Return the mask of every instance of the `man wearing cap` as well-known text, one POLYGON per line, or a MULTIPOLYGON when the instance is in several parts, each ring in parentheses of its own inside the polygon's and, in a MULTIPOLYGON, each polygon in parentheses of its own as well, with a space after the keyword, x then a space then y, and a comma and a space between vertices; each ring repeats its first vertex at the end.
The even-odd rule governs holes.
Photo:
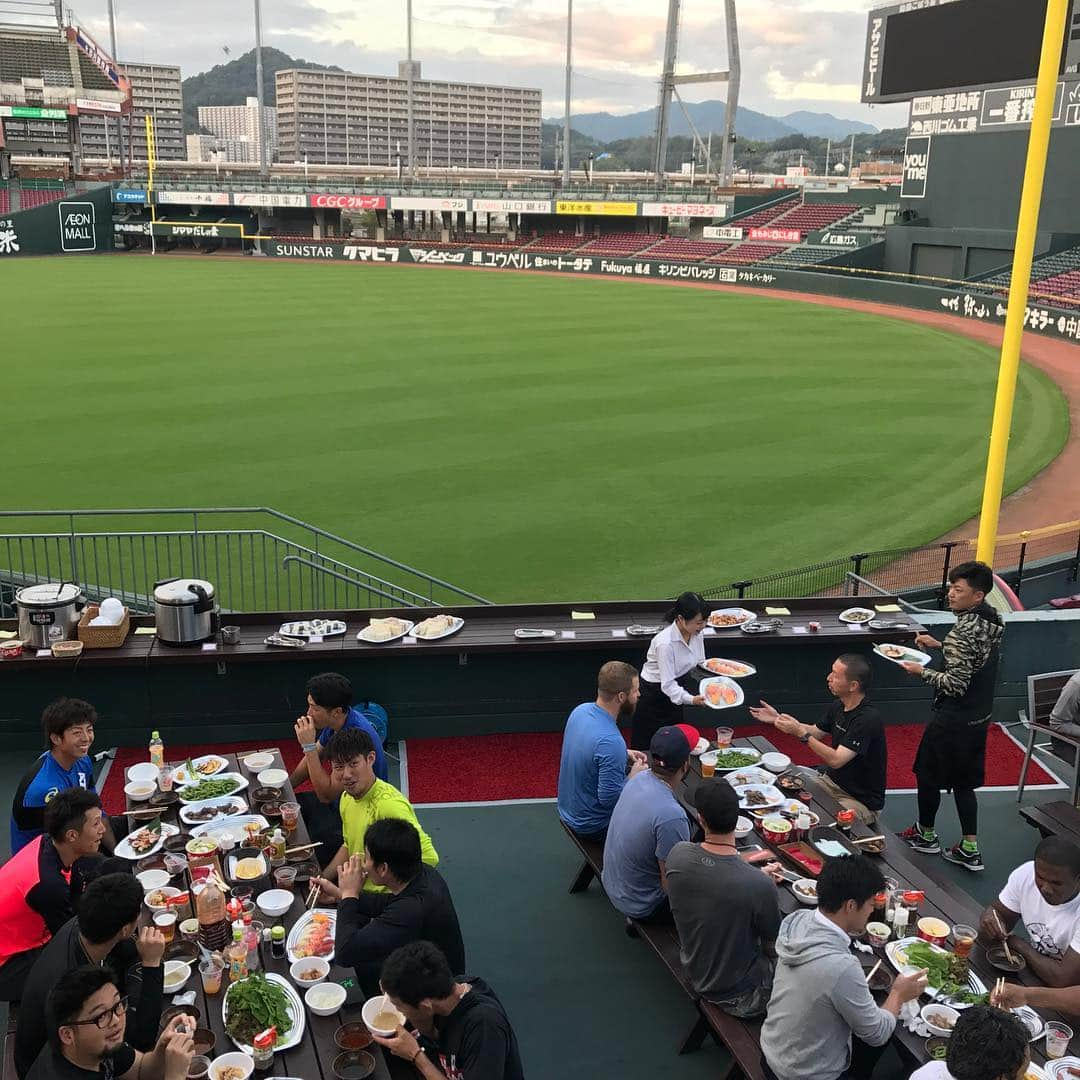
POLYGON ((666 861, 674 845, 691 837, 687 814, 675 797, 674 791, 687 774, 691 749, 697 744, 699 733, 689 725, 663 726, 653 736, 650 743, 650 768, 627 780, 612 815, 604 850, 602 885, 613 905, 628 918, 647 923, 672 923, 672 917, 667 894, 666 861))
POLYGON ((668 896, 680 942, 681 959, 695 993, 732 1015, 746 1019, 764 1017, 772 986, 774 947, 781 920, 775 881, 781 866, 774 861, 759 869, 743 861, 736 848, 734 834, 739 814, 739 798, 733 786, 720 779, 702 781, 693 795, 704 837, 701 843, 680 842, 672 848, 666 861, 668 896))

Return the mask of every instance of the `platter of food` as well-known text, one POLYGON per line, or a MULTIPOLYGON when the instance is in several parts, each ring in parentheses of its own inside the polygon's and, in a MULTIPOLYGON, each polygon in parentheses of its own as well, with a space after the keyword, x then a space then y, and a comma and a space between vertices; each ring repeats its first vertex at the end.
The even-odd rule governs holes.
POLYGON ((784 802, 783 792, 771 784, 749 784, 735 787, 735 790, 739 797, 739 806, 744 809, 761 809, 775 807, 784 802))
POLYGON ((158 853, 166 840, 179 834, 180 830, 177 826, 156 819, 148 824, 130 833, 116 844, 114 855, 132 861, 136 861, 158 853))
POLYGON ((330 961, 334 959, 334 946, 336 923, 336 910, 315 908, 299 918, 290 931, 286 943, 286 951, 290 962, 314 956, 330 961))
POLYGON ((719 657, 712 657, 706 659, 700 666, 711 674, 725 676, 735 679, 748 677, 757 673, 757 668, 748 663, 719 657))
POLYGON ((174 784, 179 787, 213 776, 228 768, 228 761, 224 757, 214 754, 208 754, 188 760, 175 768, 173 776, 174 784))
POLYGON ((874 644, 873 650, 876 654, 885 659, 898 664, 905 662, 910 662, 927 665, 931 662, 931 656, 925 652, 906 646, 890 643, 874 644))
POLYGON ((715 629, 734 629, 754 620, 756 617, 754 613, 740 607, 718 609, 710 614, 707 619, 707 624, 715 629))
POLYGON ((758 785, 773 786, 774 777, 769 772, 757 767, 752 766, 727 772, 724 777, 728 783, 737 788, 749 785, 758 785))
POLYGON ((804 841, 798 841, 780 845, 778 850, 812 878, 818 878, 824 865, 824 859, 817 851, 804 841))
POLYGON ((725 773, 757 765, 761 758, 761 752, 751 747, 730 747, 726 750, 718 752, 715 772, 720 773, 725 773))
POLYGON ((202 801, 233 795, 248 787, 248 780, 238 773, 226 772, 185 785, 179 792, 181 803, 185 806, 202 801))
MULTIPOLYGON (((1052 1061, 1048 1061, 1044 1068, 1046 1076, 1051 1080, 1077 1080, 1080 1076, 1080 1058, 1073 1056, 1068 1056, 1052 1061)), ((1029 1074, 1035 1066, 1029 1065, 1028 1070, 1029 1074)))
POLYGON ((770 620, 756 620, 744 623, 739 628, 742 633, 751 634, 761 634, 773 632, 779 630, 783 625, 782 621, 778 619, 770 620))
POLYGON ((876 613, 871 609, 860 607, 852 607, 845 610, 839 614, 838 619, 842 622, 852 625, 863 625, 875 619, 876 613))
POLYGON ((379 644, 399 640, 407 635, 413 630, 415 625, 413 621, 392 617, 385 618, 372 618, 368 626, 359 631, 356 636, 358 640, 373 644, 379 644))
POLYGON ((219 819, 247 813, 248 806, 245 800, 237 796, 225 796, 183 806, 179 813, 181 821, 189 825, 199 825, 219 819))
POLYGON ((1030 1034, 1030 1041, 1034 1042, 1046 1033, 1046 1023, 1039 1013, 1029 1006, 1021 1006, 1011 1010, 1027 1027, 1030 1034))
POLYGON ((298 994, 285 978, 275 973, 254 972, 245 979, 228 985, 222 1005, 222 1017, 226 1031, 239 1049, 250 1054, 254 1037, 271 1026, 277 1027, 276 1051, 283 1051, 299 1045, 303 1037, 305 1024, 304 1007, 298 994))
POLYGON ((449 636, 459 631, 464 625, 464 619, 453 615, 441 614, 426 619, 415 625, 412 632, 416 638, 426 640, 438 640, 449 636))
POLYGON ((287 622, 280 626, 278 633, 285 636, 307 638, 340 636, 346 632, 347 626, 344 621, 327 619, 308 620, 287 622))
POLYGON ((741 687, 731 679, 724 676, 716 676, 701 680, 698 691, 703 695, 706 706, 714 709, 724 709, 734 707, 742 704, 744 700, 744 694, 741 687))
POLYGON ((961 1009, 988 1001, 987 989, 983 981, 949 950, 916 937, 909 937, 887 943, 885 947, 886 957, 897 970, 913 967, 927 969, 928 986, 925 993, 930 999, 946 1002, 954 1008, 961 1009))
POLYGON ((259 825, 260 830, 265 830, 269 828, 269 823, 264 816, 256 814, 241 814, 208 822, 191 829, 192 837, 207 836, 215 839, 223 833, 230 833, 239 839, 243 838, 244 828, 247 823, 253 822, 259 825))

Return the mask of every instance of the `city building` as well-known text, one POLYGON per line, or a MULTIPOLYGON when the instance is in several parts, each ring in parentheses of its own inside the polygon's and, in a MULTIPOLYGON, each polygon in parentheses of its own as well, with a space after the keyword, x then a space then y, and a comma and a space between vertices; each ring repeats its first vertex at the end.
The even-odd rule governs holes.
MULTIPOLYGON (((229 156, 223 160, 258 163, 258 101, 256 97, 248 97, 244 106, 200 106, 198 110, 199 125, 220 139, 230 144, 229 154, 243 154, 243 156, 229 156)), ((271 106, 263 106, 263 135, 266 152, 265 161, 272 162, 275 158, 277 147, 277 110, 271 106)))
MULTIPOLYGON (((276 72, 277 129, 280 161, 288 162, 303 160, 329 164, 394 165, 407 154, 407 64, 402 62, 397 77, 292 69, 276 72)), ((419 63, 414 62, 414 141, 416 165, 436 167, 539 168, 540 162, 541 120, 541 91, 537 89, 493 86, 421 79, 419 63)))
POLYGON ((186 139, 187 161, 191 163, 250 163, 255 161, 254 146, 250 141, 236 138, 222 138, 216 135, 196 134, 187 134, 186 139))
MULTIPOLYGON (((131 84, 132 110, 132 140, 131 155, 134 160, 146 161, 145 116, 153 116, 158 160, 184 160, 187 156, 184 127, 181 72, 179 66, 129 62, 117 65, 131 84)), ((105 117, 80 116, 79 122, 83 158, 105 158, 108 152, 118 157, 115 121, 111 121, 107 142, 105 117)))

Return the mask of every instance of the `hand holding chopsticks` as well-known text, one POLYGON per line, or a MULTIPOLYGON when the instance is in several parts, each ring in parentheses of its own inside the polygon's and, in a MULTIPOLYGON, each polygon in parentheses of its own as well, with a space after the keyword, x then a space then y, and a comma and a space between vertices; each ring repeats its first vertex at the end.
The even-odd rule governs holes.
POLYGON ((1008 934, 1004 926, 996 909, 991 908, 992 916, 997 927, 1002 936, 1002 940, 1005 956, 1009 964, 1015 967, 1019 967, 1019 963, 1016 957, 1009 948, 1008 940, 1008 934))

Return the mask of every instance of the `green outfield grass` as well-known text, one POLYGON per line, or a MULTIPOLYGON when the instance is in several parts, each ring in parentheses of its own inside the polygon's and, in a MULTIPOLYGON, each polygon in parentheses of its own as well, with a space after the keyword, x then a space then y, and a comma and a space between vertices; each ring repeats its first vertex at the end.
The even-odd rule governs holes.
MULTIPOLYGON (((648 284, 338 264, 119 256, 8 261, 0 264, 0 346, 7 454, 0 506, 41 508, 265 504, 275 507, 498 600, 652 597, 863 550, 926 542, 977 511, 996 373, 996 351, 961 337, 895 320, 786 301, 648 284)), ((1009 465, 1011 491, 1057 456, 1068 435, 1067 403, 1050 379, 1027 365, 1021 371, 1009 465)))

